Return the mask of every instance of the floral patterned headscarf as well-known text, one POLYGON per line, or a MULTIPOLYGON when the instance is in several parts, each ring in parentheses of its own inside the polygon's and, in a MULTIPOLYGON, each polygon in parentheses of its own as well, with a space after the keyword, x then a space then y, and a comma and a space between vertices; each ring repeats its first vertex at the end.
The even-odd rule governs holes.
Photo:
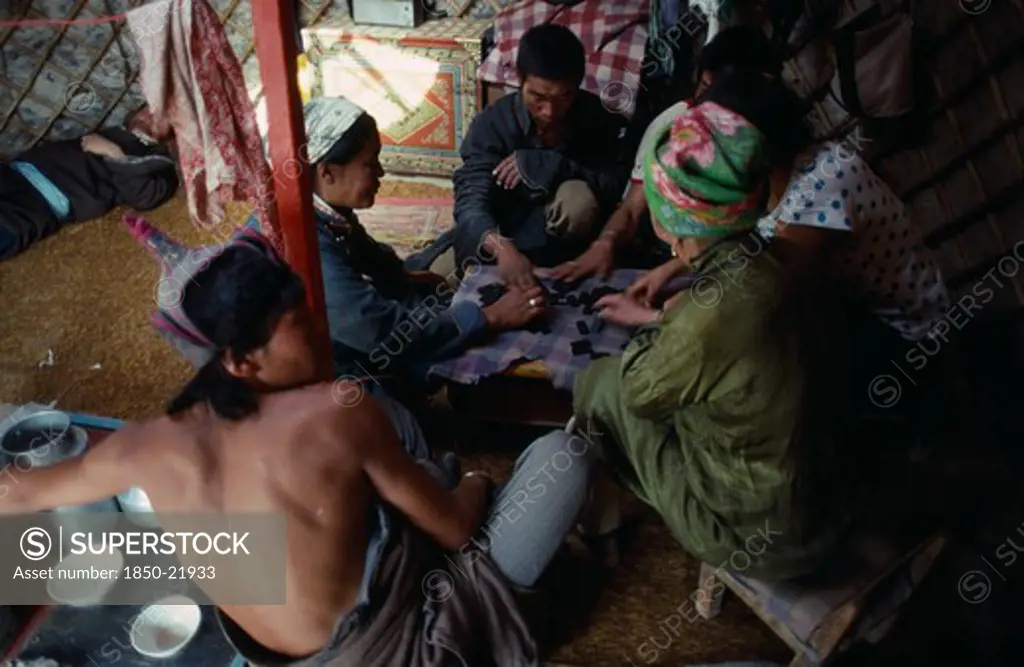
POLYGON ((713 102, 705 102, 683 112, 650 146, 644 156, 645 194, 653 218, 675 237, 722 236, 755 227, 764 207, 767 184, 768 162, 764 135, 752 124, 740 115, 713 102))

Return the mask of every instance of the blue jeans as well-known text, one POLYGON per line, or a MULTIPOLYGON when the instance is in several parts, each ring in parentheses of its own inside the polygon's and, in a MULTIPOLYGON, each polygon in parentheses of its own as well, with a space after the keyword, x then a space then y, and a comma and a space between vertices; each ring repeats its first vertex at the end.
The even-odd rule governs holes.
MULTIPOLYGON (((526 448, 516 461, 511 477, 497 493, 487 519, 478 536, 471 541, 472 545, 489 554, 496 566, 516 585, 527 588, 534 586, 564 542, 587 501, 597 463, 596 452, 584 438, 558 430, 537 439, 526 448)), ((388 398, 378 398, 409 453, 450 489, 458 484, 460 475, 457 459, 449 452, 438 463, 432 460, 432 452, 412 414, 399 403, 388 398)), ((367 572, 377 564, 367 562, 367 572)))
POLYGON ((588 500, 591 483, 597 468, 596 453, 588 442, 581 437, 559 430, 538 438, 518 458, 512 476, 499 492, 481 532, 486 544, 474 539, 475 546, 487 551, 497 568, 516 585, 527 588, 533 587, 564 543, 588 500))

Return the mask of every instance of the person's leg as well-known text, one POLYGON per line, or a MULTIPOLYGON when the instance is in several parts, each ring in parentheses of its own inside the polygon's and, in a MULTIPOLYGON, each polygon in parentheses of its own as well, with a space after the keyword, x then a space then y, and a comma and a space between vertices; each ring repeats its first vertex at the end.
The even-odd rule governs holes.
POLYGON ((588 239, 599 222, 601 212, 598 200, 588 185, 583 180, 567 180, 559 186, 553 198, 546 206, 545 211, 548 234, 565 241, 582 241, 588 239))
POLYGON ((427 270, 437 261, 438 257, 454 247, 454 228, 447 230, 439 235, 425 247, 411 254, 402 261, 407 270, 414 271, 427 270))
MULTIPOLYGON (((620 487, 608 470, 598 465, 593 474, 588 501, 580 514, 578 529, 583 536, 596 537, 609 535, 617 531, 622 525, 621 503, 619 493, 620 487)), ((596 433, 587 433, 578 430, 578 421, 575 414, 565 426, 565 433, 582 437, 590 444, 594 446, 596 433)))
POLYGON ((401 403, 389 397, 378 396, 374 398, 387 415, 390 422, 395 429, 407 453, 417 459, 430 458, 432 452, 414 415, 401 403))
POLYGON ((438 275, 443 276, 450 287, 457 288, 459 283, 459 279, 456 274, 456 263, 454 246, 438 255, 429 265, 428 270, 438 275))
POLYGON ((35 243, 57 232, 65 224, 54 213, 49 203, 30 182, 9 165, 0 164, 0 260, 11 258, 22 253, 35 243))
POLYGON ((512 477, 499 493, 492 507, 490 516, 482 531, 492 560, 505 576, 516 585, 527 588, 534 586, 557 552, 574 526, 589 497, 590 483, 595 470, 596 459, 590 443, 578 435, 567 433, 563 430, 550 433, 534 441, 518 459, 512 477))
POLYGON ((18 248, 18 237, 5 225, 5 221, 2 214, 0 214, 0 261, 14 256, 18 248))

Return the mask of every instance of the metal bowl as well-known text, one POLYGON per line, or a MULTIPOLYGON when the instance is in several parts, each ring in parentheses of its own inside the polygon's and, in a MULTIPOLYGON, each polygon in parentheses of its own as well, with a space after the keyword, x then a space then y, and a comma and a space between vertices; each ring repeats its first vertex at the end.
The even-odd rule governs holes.
POLYGON ((171 595, 144 607, 131 626, 130 638, 132 646, 140 653, 148 657, 157 658, 168 658, 180 652, 197 634, 202 622, 202 609, 192 598, 181 595, 171 595))
POLYGON ((121 510, 130 521, 141 527, 148 528, 159 528, 151 502, 142 488, 133 487, 115 496, 121 510))
POLYGON ((69 416, 62 412, 53 410, 34 413, 20 420, 11 426, 0 441, 0 449, 6 458, 15 462, 23 469, 49 466, 66 459, 81 455, 88 446, 88 436, 83 429, 71 425, 69 416))

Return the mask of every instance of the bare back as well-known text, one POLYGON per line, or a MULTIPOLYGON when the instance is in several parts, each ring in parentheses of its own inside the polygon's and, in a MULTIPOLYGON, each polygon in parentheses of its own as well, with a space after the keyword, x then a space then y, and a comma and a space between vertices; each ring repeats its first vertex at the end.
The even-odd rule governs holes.
MULTIPOLYGON (((331 385, 324 384, 262 397, 259 414, 235 424, 218 419, 205 407, 196 407, 189 415, 175 420, 165 417, 143 426, 145 433, 136 441, 148 443, 133 452, 131 465, 157 513, 216 512, 280 512, 288 519, 287 602, 284 606, 221 606, 221 610, 258 642, 276 652, 297 656, 315 652, 328 640, 339 617, 354 606, 362 576, 368 536, 367 516, 374 490, 359 463, 352 440, 333 428, 339 408, 331 396, 331 385)), ((355 413, 362 409, 359 405, 346 409, 355 413)))

